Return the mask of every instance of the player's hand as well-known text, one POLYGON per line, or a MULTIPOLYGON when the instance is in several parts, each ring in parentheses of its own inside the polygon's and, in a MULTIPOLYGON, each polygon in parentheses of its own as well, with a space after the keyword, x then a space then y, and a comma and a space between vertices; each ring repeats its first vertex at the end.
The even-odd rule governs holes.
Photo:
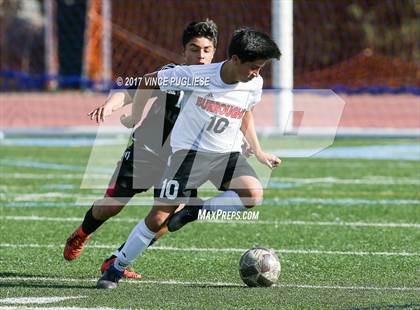
POLYGON ((254 151, 253 150, 249 144, 246 140, 247 139, 243 139, 243 143, 241 147, 242 147, 242 154, 247 158, 252 157, 250 156, 254 155, 254 151))
POLYGON ((281 160, 277 157, 274 155, 266 153, 262 151, 258 152, 255 155, 258 160, 259 161, 267 166, 272 169, 277 167, 281 164, 281 160))
POLYGON ((104 122, 105 118, 111 115, 113 111, 112 107, 109 104, 105 103, 105 104, 99 107, 88 113, 88 115, 92 121, 93 120, 95 119, 97 123, 104 122))

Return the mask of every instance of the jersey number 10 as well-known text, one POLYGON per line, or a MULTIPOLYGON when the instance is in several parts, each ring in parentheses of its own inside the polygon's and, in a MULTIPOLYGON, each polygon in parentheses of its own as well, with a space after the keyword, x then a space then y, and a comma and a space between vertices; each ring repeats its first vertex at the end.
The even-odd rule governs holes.
POLYGON ((211 121, 208 126, 207 129, 209 131, 213 130, 216 133, 221 133, 227 128, 229 124, 229 120, 226 118, 217 118, 217 116, 213 116, 212 118, 211 116, 211 121))
POLYGON ((164 179, 161 190, 160 194, 160 198, 162 198, 166 197, 169 199, 173 200, 177 197, 179 188, 179 184, 177 180, 172 180, 164 179))

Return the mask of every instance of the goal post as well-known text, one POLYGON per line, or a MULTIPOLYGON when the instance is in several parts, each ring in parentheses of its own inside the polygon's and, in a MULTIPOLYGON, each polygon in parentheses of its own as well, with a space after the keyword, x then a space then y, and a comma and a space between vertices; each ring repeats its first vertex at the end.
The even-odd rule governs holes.
POLYGON ((293 127, 293 77, 293 0, 272 0, 272 35, 274 39, 279 46, 282 55, 279 61, 273 61, 272 66, 272 88, 277 91, 275 102, 275 124, 276 130, 280 133, 286 133, 291 131, 293 127))
POLYGON ((102 50, 103 68, 102 72, 103 88, 104 90, 109 89, 112 85, 112 21, 111 19, 112 15, 112 11, 111 0, 102 0, 102 11, 103 21, 102 50))

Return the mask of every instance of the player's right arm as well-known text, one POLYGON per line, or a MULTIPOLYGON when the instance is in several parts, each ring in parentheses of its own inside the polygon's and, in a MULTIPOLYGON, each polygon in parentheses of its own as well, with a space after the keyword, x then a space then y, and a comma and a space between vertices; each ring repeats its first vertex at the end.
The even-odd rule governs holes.
POLYGON ((154 95, 154 91, 158 89, 164 92, 171 90, 175 91, 188 90, 189 88, 185 85, 180 84, 179 79, 186 78, 188 79, 192 77, 192 73, 188 66, 177 66, 175 67, 166 69, 147 74, 143 77, 134 97, 132 108, 132 114, 128 116, 123 115, 120 120, 123 125, 129 128, 134 127, 141 119, 144 108, 149 99, 151 99, 154 95))
POLYGON ((131 98, 126 90, 118 90, 111 93, 106 100, 104 104, 96 108, 87 114, 93 120, 95 119, 97 123, 104 122, 105 118, 111 115, 115 111, 119 109, 127 104, 131 103, 132 99, 131 98))
POLYGON ((133 128, 141 119, 145 106, 149 99, 153 97, 154 91, 160 88, 157 82, 158 72, 154 72, 145 75, 142 79, 138 88, 134 95, 133 100, 131 115, 122 115, 120 119, 121 123, 128 128, 133 128))

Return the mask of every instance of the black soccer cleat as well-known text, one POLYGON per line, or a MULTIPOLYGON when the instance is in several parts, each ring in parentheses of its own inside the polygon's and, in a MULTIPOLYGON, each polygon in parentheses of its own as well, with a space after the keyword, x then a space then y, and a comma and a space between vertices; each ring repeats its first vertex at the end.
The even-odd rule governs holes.
POLYGON ((167 226, 169 231, 172 232, 176 231, 180 229, 185 225, 190 222, 197 220, 199 212, 202 208, 202 205, 196 205, 192 206, 186 206, 181 210, 173 215, 169 220, 167 226))
POLYGON ((119 280, 123 277, 124 272, 116 269, 112 263, 105 271, 95 286, 99 289, 113 289, 117 288, 119 280))

